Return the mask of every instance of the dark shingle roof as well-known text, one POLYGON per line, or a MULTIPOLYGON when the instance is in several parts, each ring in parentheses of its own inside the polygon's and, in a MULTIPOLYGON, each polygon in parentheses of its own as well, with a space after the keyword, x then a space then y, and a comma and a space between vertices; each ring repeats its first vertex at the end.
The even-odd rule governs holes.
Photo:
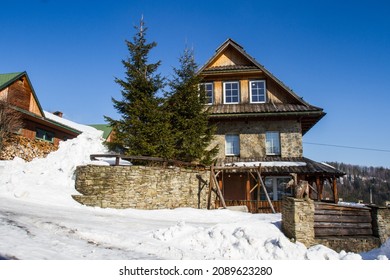
POLYGON ((263 118, 267 117, 278 118, 282 117, 287 118, 300 119, 303 135, 313 127, 326 113, 320 108, 310 105, 294 104, 270 103, 246 104, 227 104, 209 105, 210 120, 231 119, 244 117, 253 118, 263 118))
POLYGON ((226 104, 210 105, 210 111, 211 115, 226 114, 252 113, 283 113, 292 112, 296 113, 303 112, 322 112, 322 109, 314 106, 308 106, 299 104, 267 103, 253 103, 251 104, 247 103, 245 104, 226 104))
POLYGON ((209 68, 205 68, 207 69, 203 70, 203 74, 215 72, 234 71, 238 71, 255 70, 259 70, 258 67, 251 65, 229 65, 225 66, 216 66, 209 68))
POLYGON ((261 168, 261 173, 264 175, 269 176, 277 174, 278 175, 288 175, 291 173, 296 173, 308 175, 337 176, 336 177, 345 175, 345 173, 327 164, 322 163, 314 161, 310 159, 303 157, 293 157, 289 158, 275 157, 253 158, 245 159, 234 157, 226 157, 223 163, 225 165, 231 165, 239 162, 241 167, 245 162, 249 163, 246 166, 256 165, 258 163, 270 163, 274 161, 275 165, 269 164, 263 164, 261 168), (287 163, 284 166, 283 163, 287 163), (279 162, 280 164, 276 164, 279 162))

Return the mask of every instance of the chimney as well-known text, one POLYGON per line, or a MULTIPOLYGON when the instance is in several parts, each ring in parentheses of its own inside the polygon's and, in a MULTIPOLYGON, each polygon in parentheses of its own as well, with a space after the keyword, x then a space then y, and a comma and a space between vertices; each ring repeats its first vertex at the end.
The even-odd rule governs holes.
POLYGON ((52 113, 57 116, 62 118, 63 114, 61 111, 56 111, 52 113))

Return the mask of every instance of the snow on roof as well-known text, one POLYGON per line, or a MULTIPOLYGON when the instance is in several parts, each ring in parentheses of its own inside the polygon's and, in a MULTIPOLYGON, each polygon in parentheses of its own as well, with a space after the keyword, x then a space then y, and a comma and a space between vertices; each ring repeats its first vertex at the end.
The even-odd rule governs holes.
POLYGON ((259 161, 255 162, 235 162, 227 165, 236 166, 259 166, 261 165, 263 167, 288 167, 295 166, 293 167, 302 166, 306 166, 306 162, 302 162, 284 161, 259 161))
POLYGON ((98 132, 98 130, 90 126, 80 124, 58 116, 51 113, 47 111, 44 111, 44 113, 47 119, 54 121, 58 123, 69 127, 77 130, 81 132, 85 132, 94 133, 98 132))

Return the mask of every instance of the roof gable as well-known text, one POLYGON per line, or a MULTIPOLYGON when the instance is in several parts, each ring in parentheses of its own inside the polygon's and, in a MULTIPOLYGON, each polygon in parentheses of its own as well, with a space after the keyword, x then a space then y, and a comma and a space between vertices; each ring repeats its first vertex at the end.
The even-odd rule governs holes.
POLYGON ((216 49, 216 53, 199 69, 198 74, 207 74, 212 72, 235 71, 258 71, 263 73, 267 77, 283 88, 286 93, 298 103, 307 106, 311 106, 289 88, 282 82, 278 79, 262 65, 258 62, 252 57, 246 53, 242 46, 238 44, 233 40, 229 38, 220 46, 216 49))
POLYGON ((0 74, 0 92, 8 87, 12 87, 13 84, 18 81, 23 81, 24 79, 27 84, 28 89, 31 94, 29 102, 30 105, 29 108, 21 108, 22 110, 31 112, 42 117, 46 117, 38 99, 31 82, 28 76, 26 71, 22 72, 18 72, 12 73, 0 74))

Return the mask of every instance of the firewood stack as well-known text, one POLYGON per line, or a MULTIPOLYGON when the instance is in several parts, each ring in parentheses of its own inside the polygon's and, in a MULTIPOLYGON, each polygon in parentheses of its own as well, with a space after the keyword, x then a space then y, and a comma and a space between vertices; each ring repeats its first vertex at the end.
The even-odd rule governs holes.
POLYGON ((56 151, 58 147, 57 147, 52 143, 44 141, 34 139, 34 140, 29 139, 25 137, 16 135, 10 138, 5 141, 3 148, 0 152, 0 160, 11 160, 16 157, 22 158, 27 161, 31 161, 35 158, 43 158, 47 156, 51 151, 56 151))

